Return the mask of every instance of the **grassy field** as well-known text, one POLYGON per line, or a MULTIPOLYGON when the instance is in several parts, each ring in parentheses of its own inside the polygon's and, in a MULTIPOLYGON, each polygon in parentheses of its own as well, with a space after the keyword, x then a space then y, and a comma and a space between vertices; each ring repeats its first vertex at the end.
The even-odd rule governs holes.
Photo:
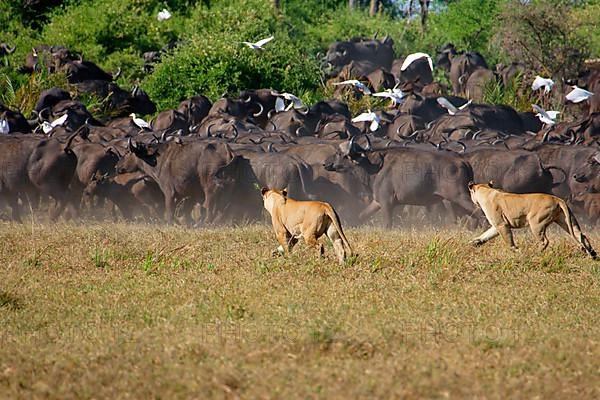
MULTIPOLYGON (((510 252, 499 240, 477 249, 466 244, 475 233, 459 229, 386 231, 369 228, 348 230, 349 239, 360 256, 346 266, 337 266, 329 245, 326 258, 319 259, 301 243, 289 258, 270 256, 277 243, 269 227, 263 226, 194 230, 167 226, 110 224, 0 224, 0 398, 80 398, 436 398, 600 398, 600 264, 587 258, 555 230, 546 254, 524 241, 530 236, 518 235, 521 252, 510 252)), ((600 232, 590 232, 590 240, 600 249, 600 232)))

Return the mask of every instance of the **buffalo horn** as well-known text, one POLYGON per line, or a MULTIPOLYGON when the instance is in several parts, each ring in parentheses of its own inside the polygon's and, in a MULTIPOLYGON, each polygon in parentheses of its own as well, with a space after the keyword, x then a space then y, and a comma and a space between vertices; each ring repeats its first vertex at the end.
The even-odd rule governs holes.
POLYGON ((253 114, 254 117, 258 117, 264 112, 264 108, 262 104, 258 102, 255 103, 259 106, 260 110, 261 111, 257 111, 259 112, 253 114))
POLYGON ((117 71, 113 76, 112 78, 114 82, 115 81, 120 77, 120 76, 122 72, 121 67, 119 67, 117 71))
POLYGON ((207 137, 209 137, 213 136, 211 132, 211 129, 214 124, 215 126, 214 122, 213 124, 210 124, 207 129, 207 137))
POLYGON ((133 141, 131 137, 129 137, 128 140, 128 147, 131 152, 135 152, 137 149, 137 144, 133 141))

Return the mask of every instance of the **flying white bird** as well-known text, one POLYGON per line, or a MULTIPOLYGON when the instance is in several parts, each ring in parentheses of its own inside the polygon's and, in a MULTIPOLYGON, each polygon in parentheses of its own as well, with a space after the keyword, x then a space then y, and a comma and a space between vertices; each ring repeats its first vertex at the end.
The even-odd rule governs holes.
POLYGON ((594 93, 578 87, 574 85, 573 87, 572 85, 573 90, 566 95, 566 99, 574 103, 579 103, 588 99, 592 96, 594 95, 594 93))
POLYGON ((292 94, 288 93, 279 93, 275 91, 272 91, 271 94, 277 97, 275 101, 275 111, 278 112, 287 111, 293 108, 296 109, 300 109, 304 108, 304 105, 300 98, 292 94), (290 102, 286 107, 284 99, 290 102))
POLYGON ((274 39, 274 36, 270 36, 270 37, 260 40, 254 43, 244 41, 240 43, 242 43, 255 50, 264 50, 263 46, 269 42, 274 39))
POLYGON ((407 95, 404 93, 399 89, 393 88, 395 89, 386 89, 385 91, 372 94, 372 95, 376 97, 381 97, 388 98, 392 101, 392 106, 395 106, 400 104, 403 102, 403 98, 407 95))
POLYGON ((438 104, 447 110, 450 115, 455 115, 455 114, 469 106, 472 102, 472 100, 470 100, 461 106, 457 107, 444 97, 438 97, 437 100, 438 104))
POLYGON ((64 125, 68 118, 68 114, 66 112, 65 114, 51 122, 43 121, 42 124, 42 128, 43 132, 47 134, 48 133, 54 129, 55 127, 64 125))
POLYGON ((146 129, 151 130, 151 127, 149 123, 148 123, 144 120, 140 118, 137 118, 135 113, 132 113, 129 115, 132 119, 133 123, 137 126, 142 129, 146 129))
POLYGON ((158 21, 164 21, 169 19, 173 16, 172 15, 165 7, 161 12, 160 10, 157 16, 158 21))
POLYGON ((531 104, 533 109, 537 114, 536 115, 540 120, 542 122, 545 124, 550 126, 555 124, 556 123, 556 119, 560 113, 561 112, 555 111, 547 111, 535 104, 531 104))
POLYGON ((292 106, 295 109, 300 109, 304 107, 304 105, 300 98, 292 94, 288 93, 282 93, 281 95, 285 100, 290 101, 290 103, 287 108, 288 111, 292 106))
POLYGON ((431 71, 433 71, 433 63, 431 58, 428 54, 420 52, 419 52, 408 55, 405 59, 401 67, 401 71, 405 70, 415 61, 422 58, 427 58, 431 71))
POLYGON ((543 78, 538 75, 539 76, 536 76, 533 82, 531 87, 533 91, 536 91, 542 87, 544 88, 544 93, 549 93, 552 88, 554 84, 554 80, 547 78, 543 78))
POLYGON ((353 122, 371 122, 369 129, 372 131, 376 131, 379 127, 380 121, 380 117, 369 109, 368 112, 360 114, 351 120, 353 122))
POLYGON ((10 129, 8 121, 6 119, 2 118, 1 120, 0 118, 0 134, 8 134, 10 131, 10 129))
POLYGON ((281 97, 277 97, 275 101, 275 111, 278 113, 284 111, 285 111, 286 108, 284 100, 281 97))
POLYGON ((347 80, 345 81, 333 83, 333 85, 351 85, 355 87, 356 89, 360 91, 366 95, 371 95, 371 91, 370 90, 366 85, 361 82, 357 80, 347 80))

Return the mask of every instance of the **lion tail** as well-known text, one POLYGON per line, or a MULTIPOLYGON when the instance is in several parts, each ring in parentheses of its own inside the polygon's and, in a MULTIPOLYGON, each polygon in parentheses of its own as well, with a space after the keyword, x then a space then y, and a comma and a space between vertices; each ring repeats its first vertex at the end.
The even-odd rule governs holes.
MULTIPOLYGON (((575 234, 573 224, 574 217, 570 209, 564 200, 561 199, 561 201, 559 201, 559 205, 565 217, 566 222, 569 230, 569 234, 575 238, 575 234)), ((575 219, 574 223, 578 226, 578 223, 575 219)))
POLYGON ((331 219, 342 240, 344 244, 347 248, 351 256, 353 254, 353 250, 348 241, 342 229, 340 220, 338 214, 332 206, 328 204, 328 207, 326 207, 326 212, 327 216, 331 219))
POLYGON ((593 259, 597 259, 597 253, 592 247, 587 237, 583 234, 577 220, 564 200, 561 199, 559 203, 561 209, 565 217, 566 222, 569 230, 570 235, 574 238, 593 259), (577 232, 574 232, 576 228, 577 232))

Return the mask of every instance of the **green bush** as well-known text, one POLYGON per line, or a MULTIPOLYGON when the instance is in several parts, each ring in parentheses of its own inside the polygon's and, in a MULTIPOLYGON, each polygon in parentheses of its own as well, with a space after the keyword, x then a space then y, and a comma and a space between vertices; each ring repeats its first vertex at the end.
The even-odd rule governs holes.
POLYGON ((235 6, 225 6, 215 10, 202 8, 197 9, 187 26, 196 30, 189 42, 182 45, 171 54, 164 57, 161 63, 156 66, 153 74, 148 76, 143 83, 143 87, 158 104, 159 108, 175 106, 180 100, 198 94, 203 94, 213 99, 220 97, 225 92, 236 94, 242 89, 269 88, 294 92, 301 96, 318 88, 320 75, 317 60, 290 38, 285 29, 285 19, 272 13, 267 1, 247 1, 235 6), (272 35, 276 38, 266 45, 264 51, 255 51, 240 43, 244 41, 255 41, 272 35))

